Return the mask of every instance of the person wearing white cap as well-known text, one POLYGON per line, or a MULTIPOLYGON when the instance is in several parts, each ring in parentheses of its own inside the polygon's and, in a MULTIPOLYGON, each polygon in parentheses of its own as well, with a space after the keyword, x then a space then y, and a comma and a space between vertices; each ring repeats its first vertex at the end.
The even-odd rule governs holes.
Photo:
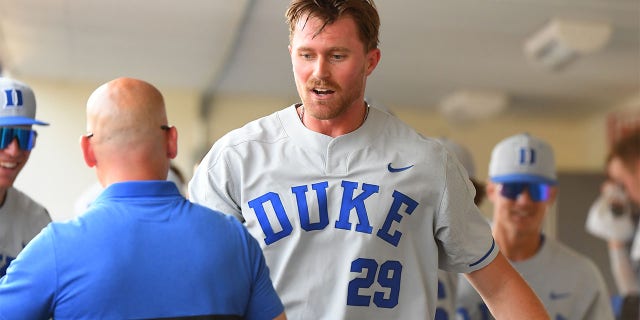
POLYGON ((35 119, 36 107, 36 100, 32 89, 26 84, 16 80, 0 76, 0 278, 5 275, 6 269, 28 242, 40 232, 51 220, 48 210, 12 185, 21 171, 26 164, 35 145, 37 134, 32 125, 45 125, 49 124, 35 119))
MULTIPOLYGON (((492 228, 494 237, 500 249, 531 286, 542 301, 551 319, 582 319, 605 320, 614 318, 607 290, 602 275, 596 266, 589 258, 542 234, 542 225, 546 213, 556 199, 557 191, 557 182, 554 153, 550 145, 544 141, 525 133, 508 137, 496 145, 492 152, 489 167, 489 181, 487 185, 487 197, 493 205, 493 215, 492 228)), ((465 279, 461 278, 459 282, 458 301, 458 319, 486 319, 490 317, 486 308, 475 291, 465 279)))

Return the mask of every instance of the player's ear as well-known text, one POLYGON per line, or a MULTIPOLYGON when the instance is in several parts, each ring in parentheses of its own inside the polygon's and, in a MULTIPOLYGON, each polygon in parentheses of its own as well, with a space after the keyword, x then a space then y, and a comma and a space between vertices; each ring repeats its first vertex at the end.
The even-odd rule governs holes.
POLYGON ((366 74, 367 76, 371 74, 376 67, 379 62, 381 58, 381 52, 379 48, 377 48, 370 50, 367 54, 366 59, 367 63, 366 68, 366 74))
POLYGON ((495 196, 499 196, 499 192, 498 191, 499 185, 494 183, 490 181, 488 181, 486 185, 486 193, 487 199, 489 199, 493 204, 496 200, 495 196))
POLYGON ((90 136, 86 135, 82 135, 80 139, 80 144, 83 155, 85 162, 89 167, 93 167, 96 165, 97 161, 95 157, 94 151, 91 144, 90 140, 90 136))

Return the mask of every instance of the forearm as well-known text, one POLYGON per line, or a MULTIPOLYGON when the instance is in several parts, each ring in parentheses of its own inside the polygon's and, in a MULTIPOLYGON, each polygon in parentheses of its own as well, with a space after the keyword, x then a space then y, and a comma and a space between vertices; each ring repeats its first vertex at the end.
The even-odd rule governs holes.
POLYGON ((541 301, 516 270, 515 270, 501 253, 491 263, 482 269, 478 270, 466 275, 470 282, 481 296, 489 309, 496 319, 550 319, 541 301))
POLYGON ((625 296, 631 294, 638 294, 640 290, 632 267, 630 258, 625 245, 621 242, 612 240, 613 241, 609 241, 609 254, 612 273, 616 283, 616 285, 620 295, 625 296))

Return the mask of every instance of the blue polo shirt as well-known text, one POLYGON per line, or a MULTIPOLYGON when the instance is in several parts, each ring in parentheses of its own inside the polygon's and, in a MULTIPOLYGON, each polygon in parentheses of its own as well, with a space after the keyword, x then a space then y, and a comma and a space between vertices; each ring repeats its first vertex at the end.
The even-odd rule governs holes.
POLYGON ((272 285, 262 252, 257 242, 237 219, 192 203, 182 197, 174 183, 167 181, 136 181, 111 184, 96 200, 82 216, 65 223, 52 223, 33 239, 7 270, 7 275, 0 280, 0 318, 13 319, 128 319, 223 315, 241 317, 247 319, 271 319, 283 312, 283 306, 272 285))

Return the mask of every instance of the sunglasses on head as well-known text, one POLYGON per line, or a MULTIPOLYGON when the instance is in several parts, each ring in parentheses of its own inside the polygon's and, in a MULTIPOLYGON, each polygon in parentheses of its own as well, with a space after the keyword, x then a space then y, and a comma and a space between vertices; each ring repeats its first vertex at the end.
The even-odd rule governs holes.
POLYGON ((530 197, 534 202, 538 202, 545 201, 549 198, 550 192, 550 185, 543 183, 502 183, 500 191, 501 195, 511 200, 517 200, 518 196, 527 189, 530 197))
POLYGON ((18 144, 19 148, 23 150, 28 151, 32 150, 35 144, 37 133, 35 130, 29 129, 20 128, 4 127, 0 127, 0 149, 5 149, 11 144, 14 139, 17 139, 18 144))

